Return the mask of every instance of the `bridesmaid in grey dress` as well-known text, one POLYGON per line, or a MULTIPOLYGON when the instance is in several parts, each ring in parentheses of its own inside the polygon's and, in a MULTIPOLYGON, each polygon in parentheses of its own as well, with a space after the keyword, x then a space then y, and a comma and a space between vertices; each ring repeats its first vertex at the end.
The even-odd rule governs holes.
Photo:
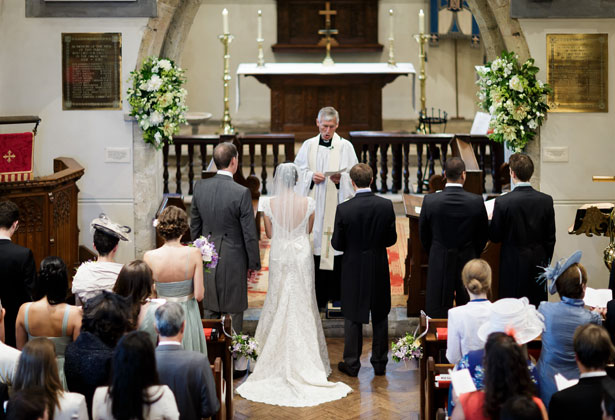
POLYGON ((19 310, 16 322, 16 342, 18 349, 22 350, 27 342, 39 337, 47 338, 54 344, 59 376, 64 389, 68 390, 64 373, 64 355, 67 346, 78 337, 81 327, 82 312, 80 308, 65 303, 68 289, 68 281, 65 263, 58 257, 47 257, 41 263, 41 268, 37 280, 35 291, 35 298, 40 300, 23 304, 19 310))
POLYGON ((207 355, 206 342, 197 301, 201 301, 204 296, 203 269, 203 261, 200 251, 196 248, 184 246, 180 241, 182 236, 188 229, 188 218, 185 211, 175 206, 168 206, 160 215, 157 221, 156 231, 165 241, 163 246, 145 253, 144 260, 152 270, 155 287, 158 297, 167 301, 180 303, 183 307, 186 315, 184 337, 182 343, 184 349, 200 352, 207 355))
POLYGON ((131 303, 132 323, 136 329, 147 333, 154 347, 157 345, 158 337, 155 327, 155 319, 154 314, 156 309, 159 305, 152 300, 153 290, 153 281, 152 272, 149 266, 143 260, 135 260, 123 266, 114 285, 113 292, 122 296, 129 298, 131 303))

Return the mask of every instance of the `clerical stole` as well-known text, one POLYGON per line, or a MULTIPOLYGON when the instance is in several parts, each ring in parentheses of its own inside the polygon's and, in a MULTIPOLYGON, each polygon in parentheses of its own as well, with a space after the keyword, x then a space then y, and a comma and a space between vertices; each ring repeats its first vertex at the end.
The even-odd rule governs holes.
MULTIPOLYGON (((333 270, 334 262, 334 251, 331 245, 331 238, 333 233, 336 209, 338 202, 338 191, 334 183, 327 177, 325 180, 326 186, 324 216, 322 232, 321 247, 320 270, 333 270)), ((335 136, 333 136, 327 164, 327 172, 335 172, 339 171, 339 167, 341 146, 341 141, 335 136)), ((318 142, 314 142, 309 151, 309 164, 310 168, 317 168, 316 159, 319 146, 318 142)), ((313 199, 316 194, 313 188, 310 194, 313 199)))
POLYGON ((33 140, 34 136, 32 132, 19 133, 0 134, 0 182, 6 182, 25 181, 33 179, 33 140))

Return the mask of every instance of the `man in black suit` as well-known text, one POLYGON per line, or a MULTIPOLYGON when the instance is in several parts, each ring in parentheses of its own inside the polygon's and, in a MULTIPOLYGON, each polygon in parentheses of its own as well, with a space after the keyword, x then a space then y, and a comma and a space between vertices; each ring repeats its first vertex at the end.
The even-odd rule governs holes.
POLYGON ((587 324, 577 328, 574 335, 573 343, 577 364, 581 373, 579 381, 576 385, 557 392, 552 397, 549 404, 549 418, 560 420, 574 419, 597 420, 602 419, 602 389, 606 382, 615 385, 615 381, 607 376, 605 369, 615 350, 607 332, 600 326, 593 324, 587 324))
POLYGON ((156 361, 159 378, 162 384, 167 385, 174 393, 180 415, 180 420, 196 420, 210 417, 217 413, 220 408, 220 403, 217 398, 214 379, 208 358, 200 352, 188 351, 183 349, 181 345, 185 326, 185 314, 182 306, 177 303, 169 302, 157 308, 155 312, 156 326, 160 339, 156 352, 156 361))
POLYGON ((339 370, 350 376, 357 376, 360 368, 360 359, 362 351, 362 324, 367 324, 371 315, 373 332, 372 353, 370 361, 376 375, 385 375, 388 358, 388 316, 391 306, 390 274, 386 248, 396 243, 395 215, 391 201, 374 195, 369 187, 373 179, 373 173, 368 165, 360 163, 352 167, 350 176, 356 195, 351 199, 338 205, 336 211, 333 236, 331 242, 333 248, 344 253, 342 260, 341 305, 344 318, 344 327, 345 337, 343 359, 338 365, 339 370))
POLYGON ((537 283, 536 279, 542 271, 539 267, 548 266, 552 257, 555 243, 555 222, 552 196, 534 190, 529 182, 534 170, 533 162, 530 157, 524 154, 516 153, 511 156, 509 161, 513 190, 509 193, 496 198, 490 230, 490 241, 495 242, 502 242, 500 258, 499 289, 499 298, 511 297, 516 298, 527 297, 532 305, 538 307, 541 301, 547 300, 546 287, 537 283))
POLYGON ((454 300, 457 306, 467 303, 469 298, 461 280, 461 272, 464 265, 470 260, 479 257, 487 241, 488 235, 488 219, 482 196, 463 190, 466 175, 464 162, 460 158, 452 157, 445 162, 446 185, 442 192, 426 195, 420 212, 419 223, 420 240, 429 256, 425 311, 431 318, 446 318, 454 300))
POLYGON ((19 225, 19 210, 16 204, 10 201, 1 201, 0 206, 0 273, 2 273, 0 285, 0 298, 6 310, 5 323, 5 343, 16 348, 15 323, 18 311, 22 304, 31 300, 36 274, 35 264, 32 251, 19 245, 12 243, 11 238, 17 230, 19 225))

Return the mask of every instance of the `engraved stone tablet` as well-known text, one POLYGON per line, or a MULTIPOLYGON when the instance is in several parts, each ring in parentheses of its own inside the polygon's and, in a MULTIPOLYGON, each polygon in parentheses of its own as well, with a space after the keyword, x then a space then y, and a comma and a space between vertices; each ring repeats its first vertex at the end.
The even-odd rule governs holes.
POLYGON ((547 97, 551 112, 608 112, 608 34, 547 34, 547 81, 554 91, 547 97))
POLYGON ((63 110, 122 109, 121 90, 121 33, 62 33, 62 86, 63 110))

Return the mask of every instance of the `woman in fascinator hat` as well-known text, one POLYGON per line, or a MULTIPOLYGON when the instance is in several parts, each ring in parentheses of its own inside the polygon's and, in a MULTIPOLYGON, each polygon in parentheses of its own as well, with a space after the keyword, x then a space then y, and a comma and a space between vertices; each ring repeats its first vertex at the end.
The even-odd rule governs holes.
POLYGON ((542 302, 537 310, 544 316, 545 330, 542 336, 542 346, 541 355, 537 365, 539 374, 540 388, 540 396, 547 407, 553 393, 557 391, 554 376, 558 372, 568 379, 578 379, 580 373, 577 366, 573 346, 573 334, 577 327, 589 323, 601 325, 602 321, 601 315, 586 309, 583 300, 588 279, 586 270, 580 262, 582 255, 582 251, 576 251, 569 258, 560 260, 550 267, 545 267, 544 272, 537 280, 545 282, 550 294, 558 293, 561 301, 557 302, 542 302))

